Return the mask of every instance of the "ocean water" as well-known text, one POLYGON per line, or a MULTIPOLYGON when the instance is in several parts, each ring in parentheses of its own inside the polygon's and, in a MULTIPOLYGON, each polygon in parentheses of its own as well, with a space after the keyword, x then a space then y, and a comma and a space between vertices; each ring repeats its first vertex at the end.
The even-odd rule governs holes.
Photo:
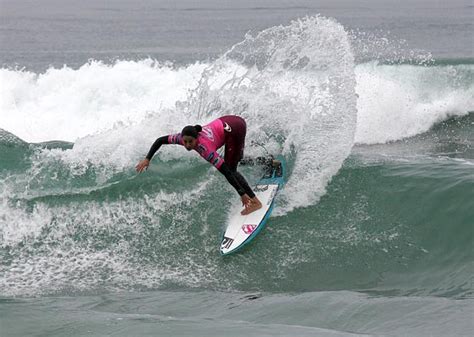
MULTIPOLYGON (((474 244, 474 54, 472 41, 474 9, 471 1, 285 1, 113 1, 0 1, 0 336, 471 336, 474 329, 474 244), (223 258, 219 253, 220 238, 229 214, 225 211, 240 201, 222 176, 194 154, 172 146, 161 148, 148 171, 137 176, 134 167, 157 137, 180 129, 187 124, 204 123, 224 114, 242 115, 248 122, 246 156, 264 155, 265 151, 286 156, 289 166, 288 180, 266 229, 243 252, 223 258)), ((259 167, 241 167, 245 176, 254 183, 261 173, 259 167)))

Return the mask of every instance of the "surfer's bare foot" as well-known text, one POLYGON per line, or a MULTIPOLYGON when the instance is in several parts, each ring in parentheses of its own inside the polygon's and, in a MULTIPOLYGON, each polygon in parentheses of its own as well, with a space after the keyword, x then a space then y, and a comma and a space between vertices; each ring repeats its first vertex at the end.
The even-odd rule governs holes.
POLYGON ((245 207, 245 209, 241 211, 241 215, 247 215, 263 207, 261 203, 257 197, 253 197, 255 198, 251 198, 249 202, 244 205, 245 207))

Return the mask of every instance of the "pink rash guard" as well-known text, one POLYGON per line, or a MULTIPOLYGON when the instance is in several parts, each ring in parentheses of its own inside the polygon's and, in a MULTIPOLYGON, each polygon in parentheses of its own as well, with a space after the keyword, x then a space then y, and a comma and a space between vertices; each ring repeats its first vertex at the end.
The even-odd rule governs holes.
MULTIPOLYGON (((210 163, 218 169, 221 167, 224 160, 216 151, 225 144, 224 124, 219 118, 202 127, 202 131, 198 135, 196 148, 194 150, 198 152, 200 156, 210 163)), ((183 139, 180 133, 168 135, 168 140, 169 144, 178 144, 184 146, 183 139)))
MULTIPOLYGON (((196 138, 197 141, 195 149, 199 154, 203 158, 214 166, 225 176, 227 180, 236 190, 240 196, 246 194, 251 198, 255 197, 254 193, 243 176, 237 170, 237 166, 243 156, 243 150, 245 145, 246 125, 245 120, 238 116, 229 115, 221 117, 202 127, 196 138), (224 160, 216 151, 220 148, 225 145, 225 153, 224 160)), ((154 155, 163 144, 176 144, 184 146, 183 138, 181 133, 178 133, 160 137, 153 143, 145 159, 151 160, 154 155)))

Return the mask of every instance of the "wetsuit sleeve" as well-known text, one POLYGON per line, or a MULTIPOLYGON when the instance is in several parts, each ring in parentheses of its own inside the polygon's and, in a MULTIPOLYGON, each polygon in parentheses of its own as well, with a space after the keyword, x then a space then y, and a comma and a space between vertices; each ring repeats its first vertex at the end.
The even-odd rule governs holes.
POLYGON ((229 167, 223 162, 218 169, 226 178, 229 183, 233 186, 240 196, 247 194, 251 198, 255 197, 255 195, 251 189, 250 188, 246 188, 239 183, 239 180, 235 173, 236 172, 231 171, 229 167))
POLYGON ((146 157, 146 159, 151 160, 154 154, 158 151, 161 146, 161 145, 168 144, 173 144, 184 145, 183 142, 182 137, 180 133, 176 133, 178 134, 174 134, 163 136, 158 138, 151 147, 146 157))
POLYGON ((150 160, 163 144, 169 144, 169 136, 167 135, 168 136, 163 136, 158 138, 153 144, 150 149, 146 157, 146 159, 150 160))
POLYGON ((183 140, 181 133, 176 133, 178 134, 172 134, 167 136, 168 138, 168 144, 173 144, 184 145, 183 140))

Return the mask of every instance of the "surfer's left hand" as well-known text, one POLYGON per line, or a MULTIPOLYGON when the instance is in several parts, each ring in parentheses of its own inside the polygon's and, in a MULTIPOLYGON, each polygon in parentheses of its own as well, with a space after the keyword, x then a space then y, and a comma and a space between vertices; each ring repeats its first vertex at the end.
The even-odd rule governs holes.
POLYGON ((139 173, 147 169, 150 163, 151 162, 147 159, 145 159, 141 161, 136 165, 136 171, 139 173))

